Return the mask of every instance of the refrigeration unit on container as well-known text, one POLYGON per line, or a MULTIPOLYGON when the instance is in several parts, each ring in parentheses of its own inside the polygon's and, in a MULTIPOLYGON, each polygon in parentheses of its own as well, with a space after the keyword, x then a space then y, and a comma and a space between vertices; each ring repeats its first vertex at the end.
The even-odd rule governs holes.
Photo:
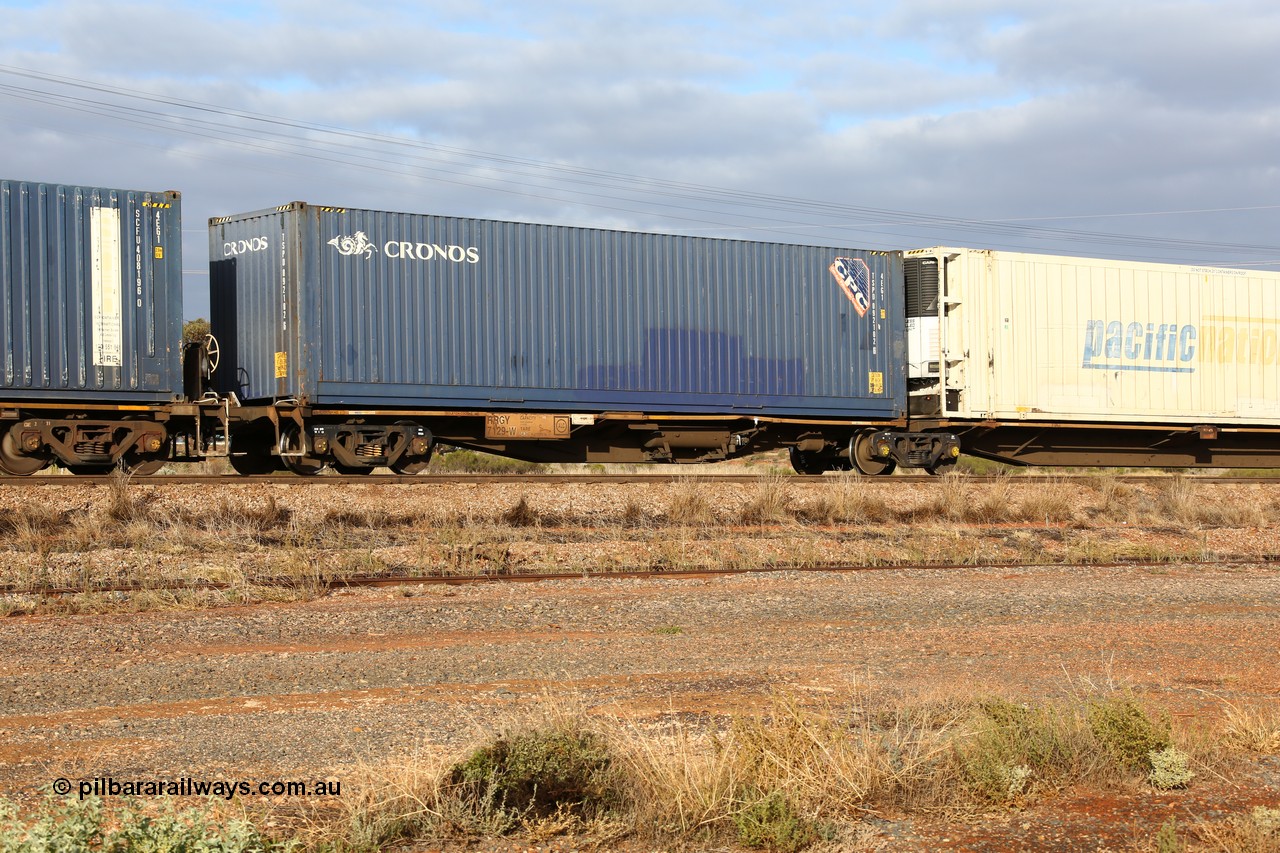
POLYGON ((214 330, 223 350, 223 388, 245 401, 299 400, 314 405, 557 412, 733 413, 890 420, 904 415, 904 395, 900 254, 325 207, 298 203, 210 221, 211 287, 214 330))
POLYGON ((936 247, 907 253, 908 280, 921 282, 908 295, 908 334, 925 357, 913 359, 913 380, 944 381, 952 393, 941 411, 946 417, 1127 422, 1280 423, 1280 273, 936 247))
POLYGON ((0 182, 0 349, 4 363, 0 399, 17 402, 44 400, 108 403, 163 403, 181 396, 182 290, 179 193, 58 185, 5 180, 0 182))
MULTIPOLYGON (((1134 457, 1116 464, 1141 464, 1140 444, 1146 442, 1147 464, 1160 464, 1159 455, 1168 448, 1167 464, 1237 464, 1267 444, 1259 430, 1280 425, 1280 273, 939 247, 904 253, 911 408, 914 416, 1005 425, 1101 424, 1122 427, 1096 440, 1119 448, 1127 444, 1134 457), (1122 438, 1131 427, 1140 430, 1127 442, 1122 438)), ((1053 440, 1077 444, 1076 464, 1110 464, 1119 458, 1102 453, 1092 462, 1082 433, 1058 432, 1053 440)), ((1048 445, 1050 432, 1016 434, 1030 446, 1048 445)), ((1006 427, 1009 446, 1017 444, 1006 427)))

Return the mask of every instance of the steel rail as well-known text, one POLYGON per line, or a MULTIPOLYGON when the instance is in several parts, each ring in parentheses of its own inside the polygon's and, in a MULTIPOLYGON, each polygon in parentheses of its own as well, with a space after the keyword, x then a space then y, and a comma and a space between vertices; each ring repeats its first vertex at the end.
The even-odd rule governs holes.
POLYGON ((1190 557, 1169 559, 1129 560, 1078 563, 1033 561, 1007 561, 974 563, 938 562, 856 564, 838 563, 804 564, 775 564, 766 566, 729 568, 695 567, 684 569, 653 569, 637 568, 601 571, 543 572, 525 574, 487 573, 460 575, 428 575, 401 573, 310 579, 279 577, 237 582, 195 581, 180 583, 129 583, 29 589, 12 584, 0 585, 0 595, 25 596, 62 596, 82 594, 123 594, 143 592, 216 591, 247 586, 293 588, 314 585, 326 591, 345 589, 418 585, 470 585, 494 583, 529 583, 564 580, 657 579, 684 580, 783 572, 814 573, 849 573, 907 571, 1013 570, 1039 568, 1164 568, 1207 563, 1229 567, 1280 563, 1280 553, 1216 557, 1209 561, 1190 557))
MULTIPOLYGON (((39 474, 28 476, 0 475, 0 486, 54 486, 107 485, 124 481, 130 484, 158 486, 202 484, 262 484, 298 486, 405 485, 423 486, 461 484, 618 484, 695 482, 706 483, 756 483, 772 474, 727 474, 683 472, 667 474, 446 474, 418 475, 374 474, 363 476, 300 476, 292 474, 244 475, 203 475, 181 474, 123 478, 119 475, 73 475, 39 474)), ((1046 474, 928 476, 924 474, 881 477, 861 477, 846 475, 873 484, 891 485, 943 483, 955 479, 973 483, 1006 482, 1013 484, 1059 482, 1082 484, 1098 482, 1104 474, 1046 474)), ((1215 485, 1280 483, 1280 474, 1273 477, 1193 476, 1187 477, 1191 482, 1215 485)), ((1117 481, 1129 484, 1168 482, 1173 475, 1126 475, 1117 475, 1117 481)), ((809 476, 782 474, 782 479, 789 484, 819 484, 837 479, 832 476, 809 476)))

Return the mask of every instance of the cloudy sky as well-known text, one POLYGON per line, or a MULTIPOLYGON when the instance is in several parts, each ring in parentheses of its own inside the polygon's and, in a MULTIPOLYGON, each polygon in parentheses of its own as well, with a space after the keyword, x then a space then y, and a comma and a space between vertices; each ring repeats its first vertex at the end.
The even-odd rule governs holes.
POLYGON ((0 177, 183 192, 188 317, 207 312, 206 219, 301 200, 322 204, 872 248, 948 245, 1280 269, 1280 6, 1272 0, 1214 2, 947 0, 811 0, 797 4, 695 0, 632 2, 433 0, 334 3, 327 0, 224 0, 218 3, 0 0, 0 177))

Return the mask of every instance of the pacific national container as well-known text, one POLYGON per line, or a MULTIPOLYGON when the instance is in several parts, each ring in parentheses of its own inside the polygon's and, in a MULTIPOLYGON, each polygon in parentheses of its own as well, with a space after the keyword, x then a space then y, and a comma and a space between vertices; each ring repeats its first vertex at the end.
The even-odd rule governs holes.
POLYGON ((296 203, 275 209, 210 220, 212 322, 223 351, 222 388, 249 402, 285 399, 347 406, 588 412, 740 413, 864 419, 893 419, 905 411, 900 254, 322 207, 296 203))
POLYGON ((1121 423, 1264 424, 1280 422, 1280 273, 1027 254, 958 248, 933 248, 906 253, 908 287, 917 290, 920 282, 939 282, 936 290, 908 295, 911 337, 925 354, 912 358, 914 386, 945 371, 947 416, 1002 421, 1044 421, 1121 423))
POLYGON ((115 403, 160 403, 181 395, 182 292, 180 194, 7 181, 0 181, 0 354, 3 358, 0 398, 8 401, 49 400, 115 403))

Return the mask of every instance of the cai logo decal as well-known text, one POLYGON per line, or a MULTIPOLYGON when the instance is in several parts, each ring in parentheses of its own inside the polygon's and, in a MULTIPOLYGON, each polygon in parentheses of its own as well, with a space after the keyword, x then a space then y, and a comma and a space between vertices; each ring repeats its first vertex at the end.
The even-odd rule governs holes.
POLYGON ((829 269, 841 290, 853 304, 859 316, 864 317, 871 306, 871 279, 869 267, 861 258, 835 258, 829 269))
POLYGON ((349 256, 362 255, 367 259, 371 259, 375 246, 363 231, 357 231, 354 236, 340 235, 327 242, 328 244, 334 246, 342 256, 349 256))

